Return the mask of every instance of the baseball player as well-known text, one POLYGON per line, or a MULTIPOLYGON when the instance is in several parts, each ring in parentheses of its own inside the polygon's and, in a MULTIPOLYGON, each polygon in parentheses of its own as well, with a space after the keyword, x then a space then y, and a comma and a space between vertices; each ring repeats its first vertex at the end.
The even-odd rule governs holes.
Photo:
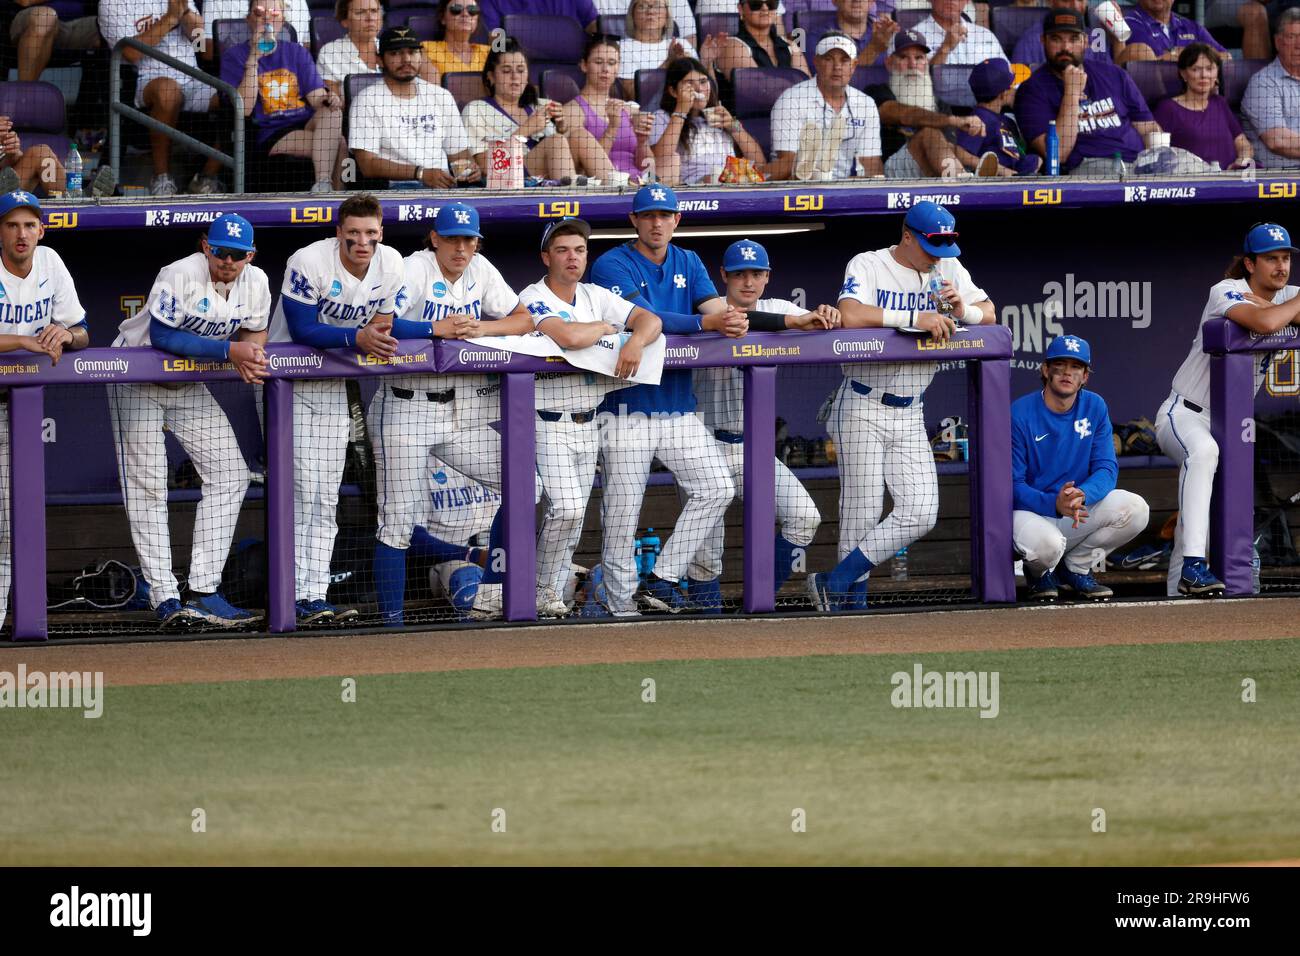
MULTIPOLYGON (((434 454, 453 468, 495 490, 500 490, 500 439, 489 423, 499 416, 499 385, 486 376, 419 374, 385 378, 369 406, 368 420, 376 457, 380 515, 374 566, 380 608, 386 626, 401 626, 407 552, 413 530, 428 508, 428 456, 434 454)), ((404 262, 408 303, 404 318, 428 337, 456 339, 528 333, 533 329, 531 318, 497 268, 478 252, 481 235, 477 210, 459 201, 440 207, 427 239, 429 247, 407 257, 404 262)), ((501 616, 501 588, 479 588, 473 615, 479 620, 501 616)), ((484 577, 485 584, 500 584, 501 572, 493 561, 484 577)), ((489 543, 495 555, 500 546, 499 514, 489 543)))
MULTIPOLYGON (((771 273, 769 255, 763 245, 745 238, 727 247, 720 271, 728 305, 747 312, 750 330, 827 329, 838 327, 841 315, 836 307, 821 305, 811 312, 785 299, 763 298, 771 273)), ((694 369, 693 382, 701 419, 713 435, 728 465, 737 493, 743 488, 743 372, 738 368, 694 369)), ((792 573, 797 558, 811 542, 822 519, 808 491, 779 459, 775 463, 776 513, 781 531, 776 535, 775 588, 778 592, 792 573)), ((699 595, 696 607, 713 612, 721 612, 720 579, 725 529, 720 521, 692 562, 687 573, 689 590, 699 595)))
POLYGON ((1097 582, 1090 571, 1096 560, 1140 534, 1149 520, 1149 508, 1141 496, 1116 488, 1118 469, 1107 405, 1097 393, 1083 389, 1090 376, 1091 356, 1088 341, 1073 335, 1058 335, 1051 342, 1040 370, 1044 389, 1021 397, 1012 406, 1013 538, 1017 552, 1023 556, 1030 600, 1053 601, 1063 587, 1092 602, 1109 599, 1114 592, 1097 582))
MULTIPOLYGON (((866 576, 874 566, 933 529, 938 509, 937 475, 925 428, 922 395, 937 370, 937 363, 851 363, 842 366, 844 377, 831 407, 828 430, 836 445, 840 475, 840 561, 830 573, 808 575, 808 587, 815 608, 822 610, 859 609, 866 606, 866 576), (890 490, 894 508, 886 518, 880 518, 885 486, 890 490)), ((930 336, 944 344, 960 325, 990 324, 995 321, 995 307, 960 262, 954 218, 943 206, 923 200, 908 209, 897 245, 856 255, 848 265, 838 304, 845 328, 890 327, 930 336), (938 297, 929 288, 934 270, 942 281, 938 297)))
MULTIPOLYGON (((133 540, 160 624, 167 629, 201 621, 219 625, 253 624, 261 616, 233 606, 217 591, 250 475, 229 420, 204 383, 128 384, 109 386, 110 410, 122 489, 133 540), (183 606, 173 570, 168 527, 167 459, 163 430, 170 431, 189 455, 202 481, 202 496, 196 512, 188 587, 191 594, 183 606)), ((251 263, 255 253, 253 228, 244 217, 228 214, 216 218, 202 242, 200 251, 163 267, 155 280, 145 308, 122 323, 113 347, 153 347, 176 355, 232 363, 246 383, 255 384, 266 378, 267 366, 264 350, 271 300, 266 274, 251 263)))
MULTIPOLYGON (((579 540, 595 473, 600 444, 595 410, 617 381, 596 373, 568 372, 538 375, 536 383, 536 468, 547 509, 538 534, 537 600, 539 617, 564 617, 569 610, 561 596, 571 575, 571 559, 579 540)), ((580 349, 594 345, 607 335, 625 332, 615 370, 620 379, 636 374, 644 348, 661 334, 662 323, 656 315, 602 286, 581 281, 587 267, 587 242, 592 229, 581 219, 563 219, 548 225, 542 237, 541 257, 548 274, 519 295, 537 327, 564 349, 580 349)))
MULTIPOLYGON (((603 565, 610 612, 617 617, 638 615, 638 607, 672 613, 681 609, 677 583, 735 495, 729 466, 716 441, 695 412, 690 370, 664 370, 660 386, 638 385, 609 394, 601 406, 603 565), (687 501, 647 583, 639 588, 633 540, 653 458, 658 458, 673 474, 687 501)), ((592 268, 592 281, 658 315, 666 332, 677 334, 717 331, 736 338, 748 331, 748 318, 719 296, 698 256, 671 243, 674 231, 681 219, 673 189, 657 183, 642 187, 635 195, 630 219, 638 238, 600 255, 592 268)))
MULTIPOLYGON (((1209 319, 1226 318, 1254 333, 1269 334, 1300 321, 1300 289, 1288 284, 1294 247, 1287 229, 1271 222, 1253 225, 1244 239, 1243 252, 1232 261, 1223 280, 1212 287, 1189 353, 1173 379, 1172 392, 1159 409, 1155 430, 1162 451, 1180 464, 1179 511, 1167 578, 1167 595, 1214 596, 1222 594, 1225 586, 1207 568, 1209 519, 1213 480, 1218 466, 1219 449, 1210 431, 1210 357, 1202 350, 1202 327, 1209 319)), ((1263 384, 1273 353, 1260 355, 1253 380, 1256 393, 1263 384)))
MULTIPOLYGON (((39 201, 32 193, 19 190, 0 195, 0 330, 0 353, 21 350, 49 355, 53 364, 57 364, 64 350, 82 349, 89 343, 85 315, 72 279, 60 256, 52 249, 39 245, 45 234, 39 201)), ((11 555, 9 479, 9 425, 7 409, 0 407, 0 626, 5 622, 11 578, 11 555)), ((8 404, 8 390, 0 390, 0 406, 8 404)))
MULTIPOLYGON (((319 348, 352 348, 384 360, 393 356, 399 337, 428 337, 427 327, 394 317, 406 308, 405 276, 401 254, 383 243, 382 208, 373 196, 358 193, 340 204, 335 237, 314 242, 290 256, 268 338, 271 343, 294 342, 319 348)), ((341 380, 304 380, 294 384, 294 445, 305 452, 295 456, 295 581, 297 622, 300 626, 343 621, 357 616, 355 609, 339 610, 326 601, 337 526, 337 506, 351 424, 345 383, 341 380)))
POLYGON ((462 617, 471 612, 488 560, 488 550, 475 545, 487 543, 491 526, 501 502, 500 494, 450 467, 434 456, 430 456, 429 510, 412 534, 408 557, 430 562, 430 585, 435 595, 443 594, 462 617))

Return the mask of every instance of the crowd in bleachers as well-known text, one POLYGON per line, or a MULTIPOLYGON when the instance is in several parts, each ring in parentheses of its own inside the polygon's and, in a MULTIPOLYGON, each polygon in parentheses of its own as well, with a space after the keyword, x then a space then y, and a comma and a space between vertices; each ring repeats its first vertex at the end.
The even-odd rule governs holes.
MULTIPOLYGON (((1195 174, 1255 165, 1263 169, 1300 169, 1300 0, 1206 0, 1202 23, 1174 13, 1172 0, 1139 0, 1135 3, 1020 0, 1007 4, 944 0, 284 0, 0 0, 6 82, 0 95, 0 187, 58 194, 65 189, 64 161, 74 140, 101 145, 107 124, 108 50, 129 36, 238 89, 246 119, 246 189, 286 191, 501 185, 500 167, 513 162, 526 185, 595 182, 620 186, 652 178, 675 184, 880 176, 899 178, 1042 175, 1054 135, 1062 174, 1106 177, 1126 167, 1140 174, 1195 174), (80 83, 58 83, 56 72, 77 65, 80 83)), ((232 150, 233 101, 200 79, 127 47, 127 103, 226 152, 232 150)), ((226 191, 230 170, 176 149, 172 139, 128 122, 127 178, 157 196, 226 191)), ((99 176, 94 192, 112 189, 111 178, 99 176)))

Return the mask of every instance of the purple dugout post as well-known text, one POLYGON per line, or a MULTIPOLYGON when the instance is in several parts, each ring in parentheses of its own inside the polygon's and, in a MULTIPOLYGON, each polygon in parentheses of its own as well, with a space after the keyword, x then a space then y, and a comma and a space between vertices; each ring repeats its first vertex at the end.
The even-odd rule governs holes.
MULTIPOLYGON (((501 408, 502 506, 504 510, 502 534, 506 560, 503 593, 503 613, 506 621, 536 620, 536 541, 535 498, 536 454, 535 429, 534 376, 532 372, 514 373, 502 373, 501 408)), ((492 555, 489 560, 496 561, 498 556, 492 555)))
POLYGON ((744 369, 744 422, 743 509, 744 537, 743 576, 744 580, 743 607, 746 613, 764 612, 774 610, 775 514, 775 409, 777 368, 771 366, 749 366, 744 369))
POLYGON ((1012 525, 1013 500, 1011 482, 1010 364, 1006 359, 967 362, 971 427, 968 470, 971 502, 971 562, 973 591, 981 602, 1015 602, 1012 525))
POLYGON ((10 515, 13 601, 11 607, 14 640, 45 640, 47 636, 47 615, 45 483, 45 451, 42 439, 43 387, 11 387, 9 397, 10 459, 10 515))
POLYGON ((295 604, 294 496, 293 487, 294 464, 293 429, 293 384, 291 380, 271 379, 264 383, 264 395, 266 422, 266 459, 267 475, 265 504, 267 528, 268 586, 268 624, 270 632, 279 633, 292 632, 296 627, 295 604))
POLYGON ((1259 353, 1211 355, 1211 431, 1220 451, 1219 465, 1214 480, 1210 519, 1210 562, 1213 573, 1223 581, 1228 595, 1249 595, 1253 593, 1254 453, 1253 437, 1248 442, 1247 431, 1254 419, 1254 369, 1259 353))

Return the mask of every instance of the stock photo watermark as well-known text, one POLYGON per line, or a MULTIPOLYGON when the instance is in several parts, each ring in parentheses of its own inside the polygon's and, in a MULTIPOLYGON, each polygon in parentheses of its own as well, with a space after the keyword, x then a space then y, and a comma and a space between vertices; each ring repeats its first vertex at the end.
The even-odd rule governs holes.
POLYGON ((104 672, 58 672, 28 671, 26 664, 20 664, 16 673, 0 669, 0 709, 81 709, 86 719, 97 719, 103 714, 104 672))
POLYGON ((978 709, 980 718, 996 718, 1000 711, 1000 671, 941 672, 924 670, 920 662, 913 664, 912 672, 898 671, 891 675, 891 683, 894 688, 890 696, 891 705, 897 709, 923 708, 928 709, 978 709))

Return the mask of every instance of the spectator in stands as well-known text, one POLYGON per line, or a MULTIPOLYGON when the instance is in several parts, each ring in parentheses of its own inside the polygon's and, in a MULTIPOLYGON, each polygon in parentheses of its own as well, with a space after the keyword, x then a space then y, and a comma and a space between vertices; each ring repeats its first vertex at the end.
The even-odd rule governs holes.
POLYGON ((563 107, 558 102, 539 98, 536 89, 529 81, 529 63, 515 38, 507 38, 489 53, 482 74, 488 97, 468 103, 462 115, 476 161, 486 175, 488 155, 493 141, 519 135, 527 139, 526 172, 542 179, 558 181, 571 180, 579 172, 608 183, 613 167, 608 156, 582 125, 570 129, 563 117, 563 107))
POLYGON ((1146 60, 1176 61, 1182 48, 1192 43, 1202 43, 1225 55, 1227 51, 1201 24, 1172 12, 1173 0, 1138 0, 1138 6, 1125 9, 1125 20, 1132 33, 1126 42, 1112 37, 1115 51, 1115 62, 1120 65, 1133 61, 1146 60))
POLYGON ((722 45, 715 64, 717 79, 725 100, 731 102, 731 75, 736 68, 792 68, 810 76, 809 67, 802 51, 780 34, 777 28, 780 18, 777 13, 780 0, 741 0, 736 5, 740 19, 737 34, 722 45))
POLYGON ((481 179, 477 165, 472 160, 472 144, 451 93, 417 77, 423 58, 421 41, 408 27, 391 27, 380 33, 379 48, 384 78, 362 91, 352 103, 350 115, 350 142, 360 173, 366 177, 393 180, 416 180, 431 188, 450 188, 460 181, 469 182, 481 179), (456 175, 452 174, 452 163, 456 163, 456 175))
POLYGON ((49 62, 54 48, 79 51, 97 49, 101 41, 94 11, 95 7, 93 0, 14 0, 20 8, 10 23, 10 37, 17 49, 17 80, 22 81, 37 81, 49 62))
POLYGON ((876 0, 835 0, 836 18, 836 29, 853 39, 859 50, 857 66, 880 65, 888 53, 891 41, 901 26, 887 13, 882 11, 876 16, 878 5, 876 0))
POLYGON ((66 189, 64 168, 51 148, 40 143, 24 149, 10 117, 0 115, 0 194, 23 190, 45 196, 51 191, 62 192, 66 189))
POLYGON ((1238 27, 1243 31, 1242 46, 1243 57, 1247 59, 1268 59, 1272 54, 1269 25, 1271 13, 1263 0, 1210 0, 1206 3, 1204 24, 1207 28, 1228 27, 1238 27))
POLYGON ((589 38, 579 65, 585 76, 585 83, 580 94, 564 106, 563 119, 569 129, 584 128, 609 158, 614 169, 635 178, 641 176, 647 160, 652 156, 649 139, 653 124, 653 114, 639 111, 639 104, 618 99, 610 93, 620 73, 620 43, 617 37, 599 34, 589 38))
POLYGON ((475 0, 440 0, 437 17, 442 30, 442 39, 424 42, 423 49, 426 60, 438 75, 457 72, 472 72, 481 73, 489 52, 489 45, 471 42, 471 36, 478 29, 482 8, 475 0))
POLYGON ((768 180, 811 179, 820 172, 841 180, 856 176, 883 176, 881 149, 881 119, 876 105, 868 95, 849 85, 858 54, 856 42, 843 34, 831 33, 822 37, 814 51, 817 77, 789 87, 776 101, 771 116, 772 145, 775 158, 764 169, 768 180))
MULTIPOLYGON (((215 24, 222 20, 243 20, 248 12, 249 5, 247 0, 203 0, 202 5, 203 18, 209 32, 215 29, 215 24)), ((283 20, 293 28, 299 42, 305 46, 310 42, 310 25, 311 15, 307 0, 285 0, 283 20)))
POLYGON ((488 31, 503 27, 502 21, 505 16, 519 14, 567 16, 576 20, 589 32, 595 32, 598 13, 592 0, 479 0, 484 25, 488 31))
POLYGON ((988 59, 1006 59, 1006 54, 996 36, 987 28, 963 19, 962 10, 968 0, 933 0, 931 15, 921 20, 913 29, 922 37, 933 52, 930 59, 930 65, 973 65, 988 59))
MULTIPOLYGON (((697 18, 707 15, 729 14, 736 13, 736 0, 695 0, 695 13, 697 18)), ((779 32, 784 36, 784 26, 782 18, 787 11, 783 3, 779 3, 776 9, 777 17, 776 26, 779 32)))
POLYGON ((268 24, 275 35, 280 34, 285 0, 251 0, 247 17, 250 40, 230 47, 222 52, 221 78, 239 90, 246 118, 251 115, 254 128, 254 150, 262 156, 294 156, 312 159, 315 177, 311 193, 323 193, 342 186, 339 175, 346 148, 342 135, 342 96, 327 89, 308 50, 300 43, 280 39, 271 52, 263 54, 256 39, 268 24))
MULTIPOLYGON (((675 25, 677 36, 694 47, 697 35, 697 26, 694 12, 688 0, 668 0, 673 24, 675 25)), ((611 16, 616 15, 625 17, 624 34, 630 36, 631 24, 631 17, 627 0, 593 0, 600 16, 611 16)))
POLYGON ((1221 169, 1242 168, 1253 160, 1253 148, 1224 97, 1216 92, 1220 80, 1222 57, 1216 50, 1206 44, 1194 43, 1183 48, 1178 59, 1179 72, 1184 88, 1183 93, 1157 103, 1152 112, 1162 130, 1171 134, 1171 145, 1191 152, 1207 162, 1217 162, 1221 169))
POLYGON ((383 24, 384 9, 381 0, 338 0, 335 10, 337 18, 348 34, 325 44, 317 54, 317 65, 322 79, 331 92, 344 96, 346 79, 349 75, 381 72, 378 50, 378 34, 383 24))
POLYGON ((1277 54, 1276 58, 1251 78, 1242 103, 1246 131, 1254 149, 1258 166, 1269 169, 1300 168, 1300 8, 1290 8, 1279 14, 1273 38, 1277 54))
POLYGON ((1161 131, 1135 83, 1121 67, 1098 61, 1084 61, 1083 52, 1087 39, 1083 16, 1073 9, 1057 8, 1048 11, 1043 23, 1043 41, 1047 60, 1020 86, 1015 99, 1017 120, 1031 148, 1046 159, 1046 136, 1050 121, 1056 120, 1061 172, 1100 178, 1114 174, 1114 156, 1118 154, 1125 162, 1132 162, 1143 148, 1144 138, 1161 131))
POLYGON ((868 86, 865 91, 877 105, 882 129, 881 140, 885 176, 897 179, 915 179, 938 176, 949 178, 968 178, 972 169, 984 177, 998 175, 999 163, 991 151, 972 154, 950 142, 943 131, 963 131, 972 136, 982 138, 986 132, 983 120, 973 116, 960 117, 938 111, 930 79, 927 55, 929 51, 923 39, 915 31, 899 31, 893 41, 893 50, 886 60, 890 83, 868 86))
POLYGON ((1038 173, 1043 162, 1042 157, 1035 154, 1023 154, 1020 146, 1021 136, 1014 120, 1003 112, 1015 101, 1015 76, 1008 63, 998 58, 973 66, 969 79, 969 85, 977 103, 973 115, 983 122, 983 135, 960 131, 956 138, 956 145, 970 154, 978 156, 991 152, 998 157, 998 176, 1033 175, 1038 173))
MULTIPOLYGON (((689 41, 673 38, 673 24, 667 0, 631 0, 626 9, 625 28, 626 36, 619 45, 620 61, 619 77, 621 81, 624 96, 630 98, 633 94, 635 73, 643 69, 666 69, 670 62, 681 57, 698 57, 695 49, 689 41)), ((702 61, 710 64, 715 61, 721 44, 717 38, 705 38, 709 50, 707 59, 702 61)))
POLYGON ((660 110, 655 112, 650 141, 659 179, 672 185, 716 182, 729 157, 739 154, 759 168, 765 159, 759 145, 720 102, 704 64, 694 58, 682 58, 672 62, 667 69, 660 110))
MULTIPOLYGON (((125 37, 131 37, 196 69, 195 41, 205 36, 203 19, 187 0, 99 0, 99 28, 104 39, 111 47, 125 37)), ((134 104, 162 123, 176 128, 182 111, 207 112, 215 98, 211 87, 196 79, 129 48, 124 50, 125 59, 139 68, 134 104)), ((153 173, 151 192, 154 196, 171 196, 177 194, 177 186, 170 172, 171 141, 165 134, 150 132, 153 173)), ((190 185, 196 186, 200 173, 190 185)))
MULTIPOLYGON (((1037 65, 1045 61, 1041 30, 1034 28, 1026 30, 1017 41, 1012 56, 1012 62, 1031 65, 1037 65)), ((1108 63, 1113 62, 1103 28, 1099 26, 1093 28, 1089 34, 1085 45, 1084 56, 1085 61, 1100 60, 1108 63)), ((1088 0, 1058 0, 1055 6, 1065 9, 1073 9, 1084 17, 1086 26, 1088 6, 1088 0)))

